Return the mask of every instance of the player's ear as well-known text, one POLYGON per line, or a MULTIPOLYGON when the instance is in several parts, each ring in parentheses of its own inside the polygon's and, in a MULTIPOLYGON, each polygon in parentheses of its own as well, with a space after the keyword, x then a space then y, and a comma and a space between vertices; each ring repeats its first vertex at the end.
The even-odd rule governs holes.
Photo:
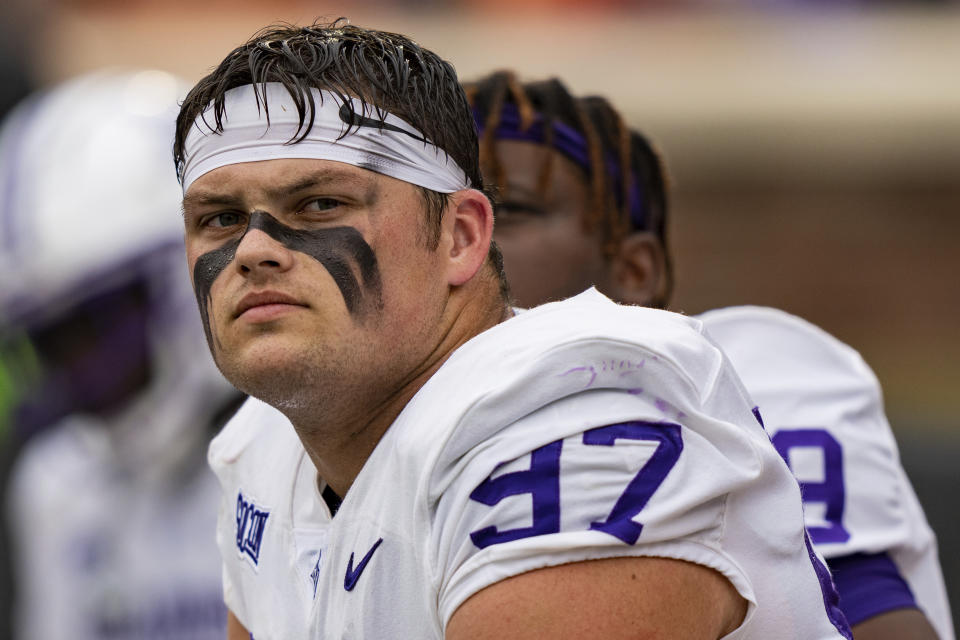
POLYGON ((633 232, 624 238, 611 262, 612 284, 611 297, 627 304, 642 305, 649 305, 655 300, 665 284, 666 272, 666 260, 665 249, 656 235, 650 232, 633 232))
POLYGON ((477 273, 487 256, 492 237, 493 227, 493 212, 491 203, 483 193, 474 189, 466 189, 451 194, 451 200, 444 214, 443 232, 447 236, 441 244, 447 254, 447 280, 450 285, 458 286, 467 282, 477 273))

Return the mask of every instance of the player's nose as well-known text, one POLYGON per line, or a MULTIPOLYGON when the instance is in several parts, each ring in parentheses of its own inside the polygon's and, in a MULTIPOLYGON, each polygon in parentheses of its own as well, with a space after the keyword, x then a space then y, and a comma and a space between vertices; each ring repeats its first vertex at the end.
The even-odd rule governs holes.
POLYGON ((282 243, 272 237, 262 229, 252 228, 245 233, 236 251, 235 260, 238 270, 247 277, 274 272, 281 272, 290 269, 294 263, 293 252, 282 243))

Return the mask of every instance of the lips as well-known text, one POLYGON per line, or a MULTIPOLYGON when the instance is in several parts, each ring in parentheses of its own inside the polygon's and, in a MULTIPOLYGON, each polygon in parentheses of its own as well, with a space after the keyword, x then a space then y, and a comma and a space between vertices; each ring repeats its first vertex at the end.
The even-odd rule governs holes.
POLYGON ((267 291, 262 292, 255 292, 249 293, 242 298, 236 308, 234 314, 234 319, 239 317, 251 309, 273 305, 285 305, 303 307, 308 306, 288 295, 279 292, 267 291))

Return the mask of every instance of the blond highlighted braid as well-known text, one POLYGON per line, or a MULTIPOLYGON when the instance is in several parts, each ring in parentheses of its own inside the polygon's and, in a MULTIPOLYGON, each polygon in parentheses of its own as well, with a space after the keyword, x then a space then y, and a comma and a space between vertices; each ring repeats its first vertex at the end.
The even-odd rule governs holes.
MULTIPOLYGON (((672 285, 672 274, 666 240, 667 192, 665 173, 660 157, 644 136, 630 128, 619 113, 603 98, 598 96, 574 97, 556 77, 543 81, 521 83, 513 71, 501 70, 463 86, 482 130, 480 138, 480 167, 492 179, 499 193, 504 196, 508 183, 497 150, 497 130, 501 125, 505 103, 516 106, 522 131, 526 131, 539 119, 543 126, 543 146, 555 147, 555 123, 561 123, 575 130, 585 141, 589 167, 583 167, 587 174, 589 202, 581 222, 585 234, 597 234, 603 254, 608 260, 615 255, 626 235, 635 231, 647 231, 657 236, 664 248, 667 261, 666 288, 654 303, 659 306, 666 304, 672 285), (636 185, 640 195, 643 218, 640 222, 632 216, 631 186, 636 185), (608 159, 615 159, 616 173, 611 175, 608 170, 608 159)), ((537 181, 539 194, 544 197, 552 181, 554 154, 546 154, 537 181)))

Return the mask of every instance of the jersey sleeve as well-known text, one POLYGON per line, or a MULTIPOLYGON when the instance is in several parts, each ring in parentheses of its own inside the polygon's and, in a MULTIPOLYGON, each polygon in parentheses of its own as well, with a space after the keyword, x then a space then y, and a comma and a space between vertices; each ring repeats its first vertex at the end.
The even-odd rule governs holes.
POLYGON ((242 593, 242 582, 237 575, 236 565, 231 540, 236 537, 236 496, 238 492, 238 481, 234 468, 234 464, 253 437, 250 431, 257 408, 257 400, 247 399, 237 412, 210 443, 207 456, 209 465, 216 475, 221 487, 221 495, 218 511, 216 530, 216 538, 222 561, 222 577, 224 601, 228 609, 242 622, 248 617, 242 593))
POLYGON ((802 319, 771 309, 744 307, 715 311, 702 316, 709 333, 727 353, 756 403, 778 452, 786 460, 803 488, 806 524, 819 551, 828 559, 859 553, 877 553, 911 542, 916 507, 912 489, 900 464, 896 441, 884 414, 882 396, 877 379, 857 352, 802 319))
POLYGON ((802 319, 774 309, 759 307, 736 307, 708 312, 700 316, 709 334, 727 354, 757 404, 774 445, 799 480, 803 494, 806 525, 817 550, 828 560, 840 593, 842 608, 853 623, 892 609, 919 606, 943 638, 954 638, 946 592, 937 554, 936 540, 899 458, 895 437, 885 415, 880 385, 874 373, 855 350, 802 319))
POLYGON ((299 450, 297 437, 291 426, 279 412, 258 400, 250 397, 212 441, 208 450, 208 463, 218 478, 222 490, 216 529, 216 539, 222 562, 223 595, 226 606, 244 626, 252 630, 263 616, 263 610, 275 605, 273 601, 288 594, 262 590, 267 580, 257 577, 283 562, 270 562, 265 569, 263 556, 271 551, 275 553, 290 542, 282 538, 277 544, 269 544, 273 535, 283 530, 281 521, 285 516, 274 508, 290 502, 288 477, 281 471, 295 468, 299 450))
POLYGON ((506 577, 548 566, 594 559, 627 556, 660 556, 685 560, 713 568, 728 578, 746 600, 754 602, 753 585, 724 543, 726 497, 760 477, 762 464, 751 446, 732 432, 712 440, 685 425, 704 422, 704 416, 685 416, 681 410, 629 392, 608 390, 581 393, 554 403, 514 423, 455 463, 436 512, 435 548, 441 550, 440 614, 444 624, 468 596, 506 577), (544 434, 554 437, 544 443, 544 434))

